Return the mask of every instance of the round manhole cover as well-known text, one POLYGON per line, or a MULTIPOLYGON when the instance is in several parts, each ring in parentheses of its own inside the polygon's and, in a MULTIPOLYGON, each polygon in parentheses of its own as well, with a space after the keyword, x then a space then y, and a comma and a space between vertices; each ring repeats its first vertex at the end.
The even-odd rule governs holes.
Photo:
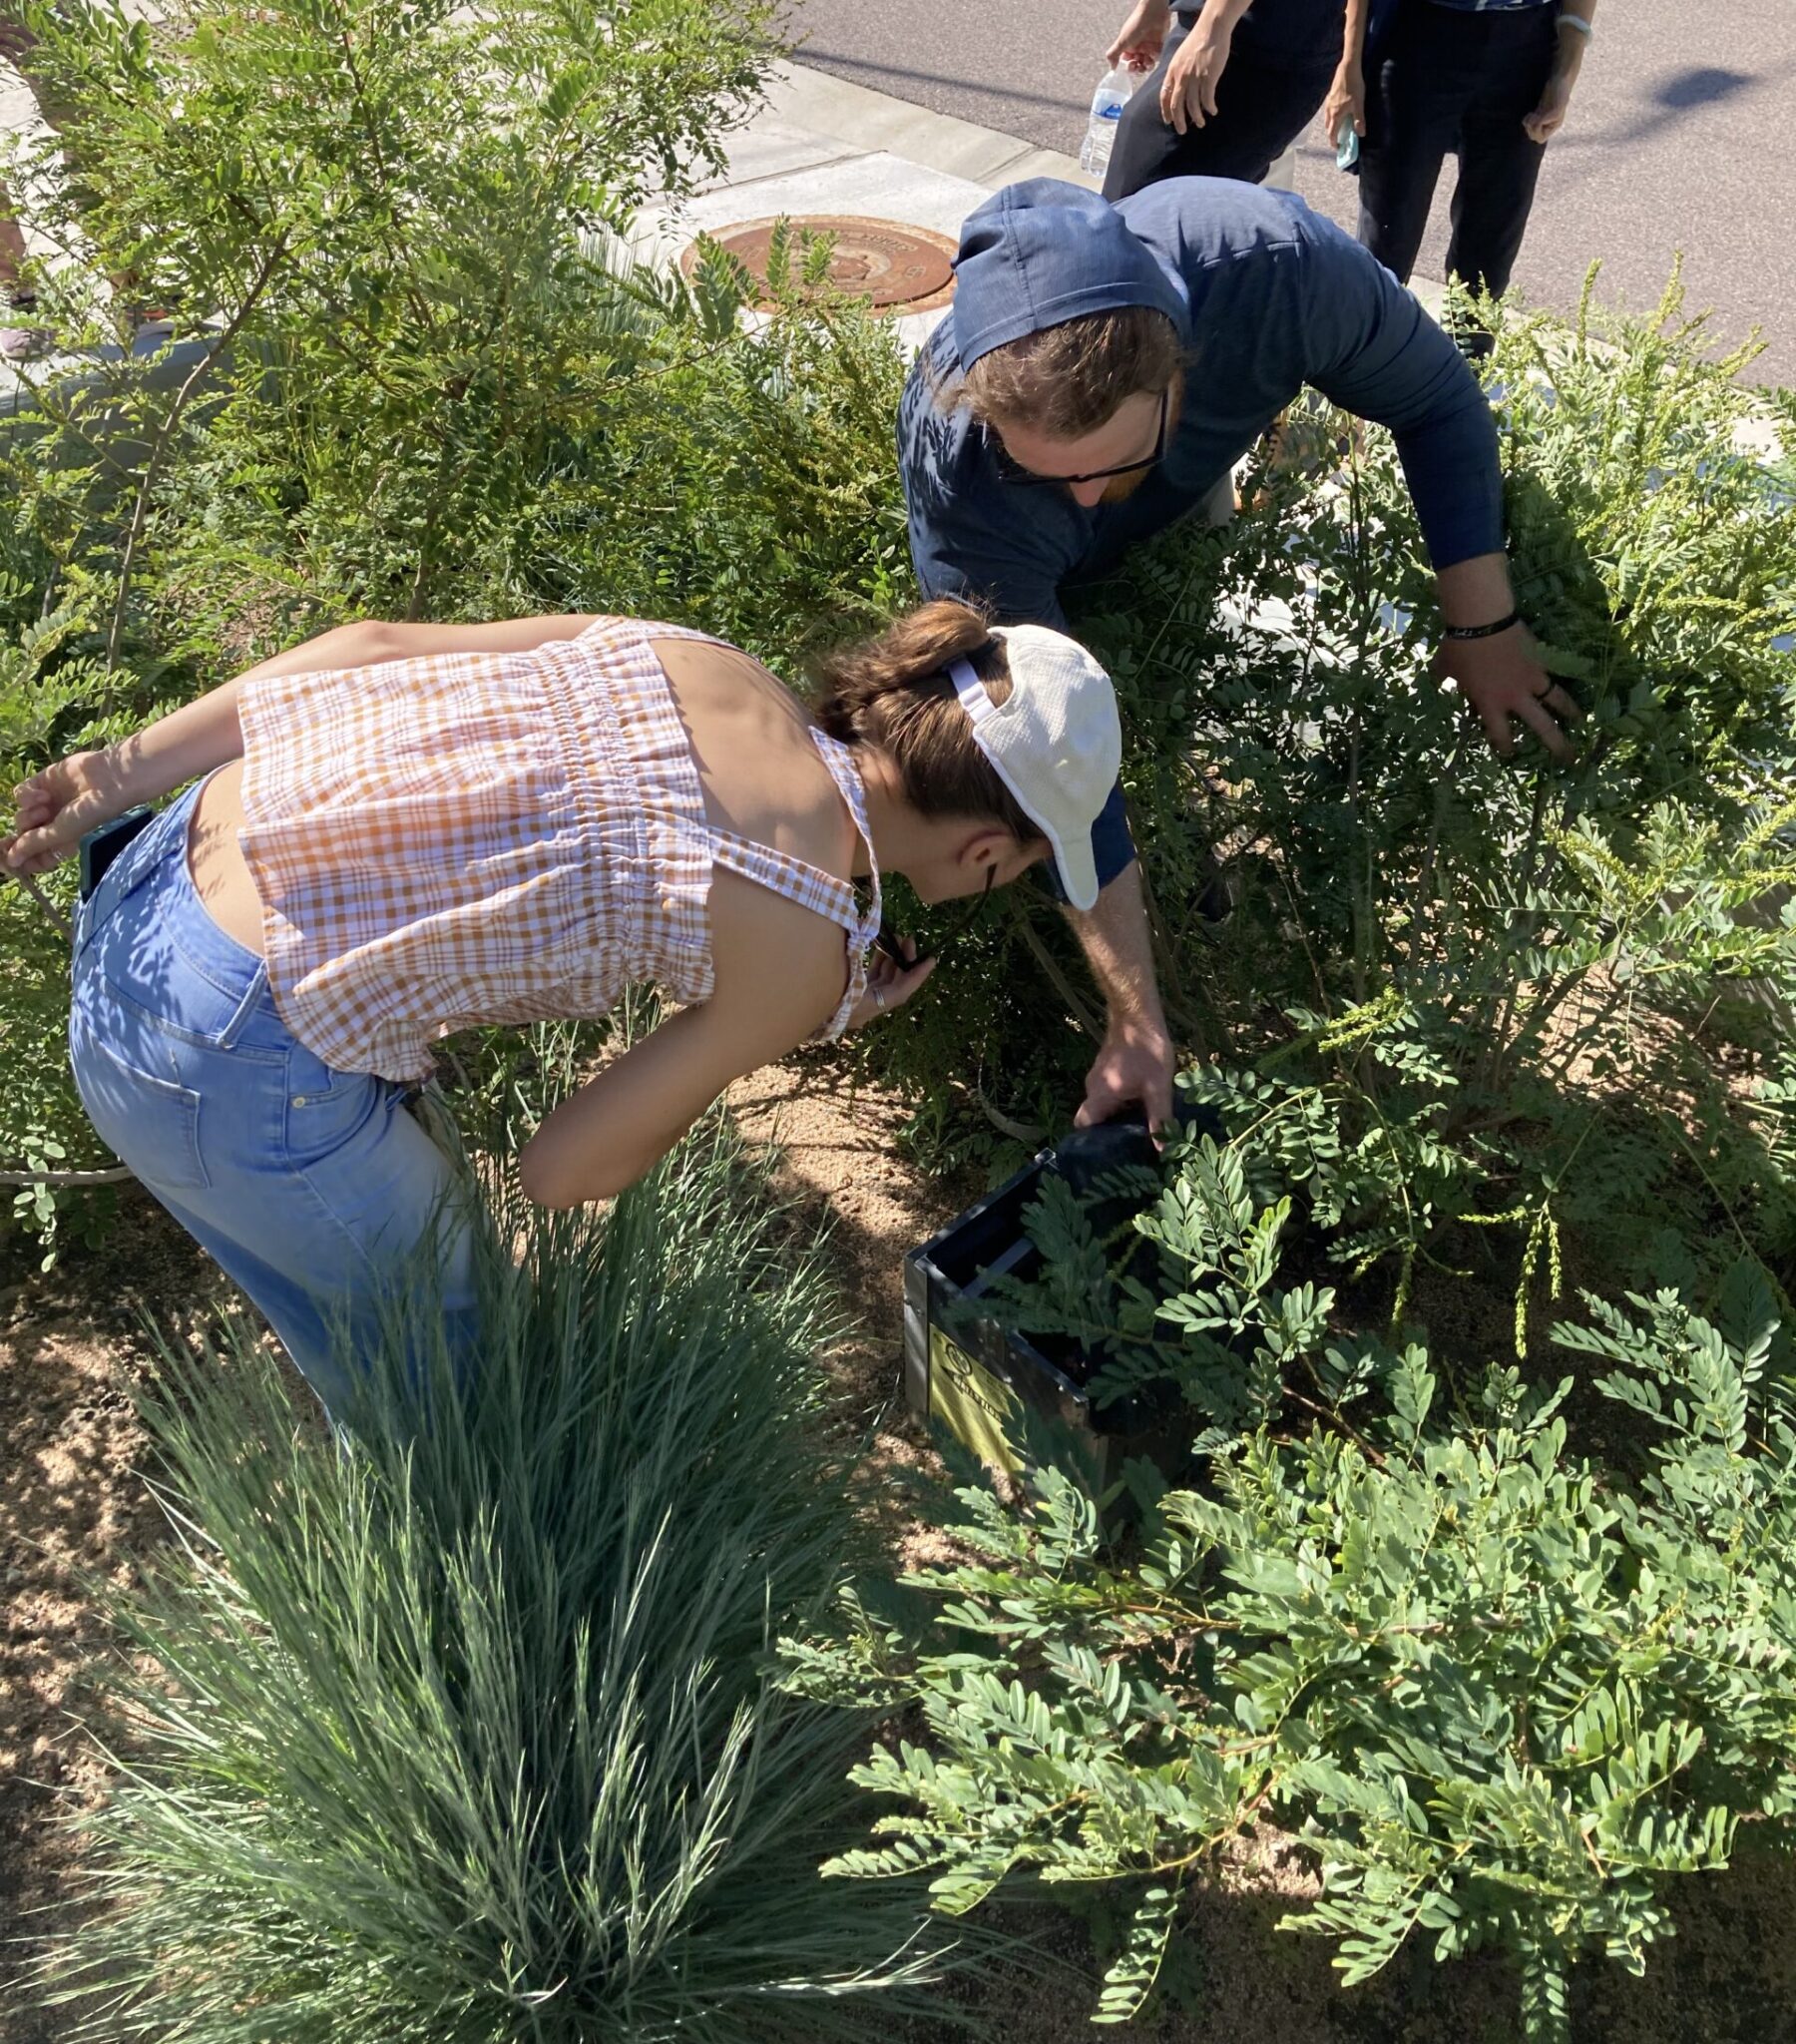
MULTIPOLYGON (((946 305, 953 293, 952 263, 958 245, 947 237, 901 223, 855 216, 793 216, 786 221, 796 262, 801 238, 830 237, 833 243, 827 275, 834 288, 864 298, 875 309, 909 313, 946 305)), ((736 224, 706 237, 740 260, 757 283, 765 285, 771 237, 778 222, 770 219, 736 224)), ((680 257, 681 270, 690 277, 699 256, 694 244, 680 257)), ((759 309, 770 309, 769 300, 761 299, 759 309)))

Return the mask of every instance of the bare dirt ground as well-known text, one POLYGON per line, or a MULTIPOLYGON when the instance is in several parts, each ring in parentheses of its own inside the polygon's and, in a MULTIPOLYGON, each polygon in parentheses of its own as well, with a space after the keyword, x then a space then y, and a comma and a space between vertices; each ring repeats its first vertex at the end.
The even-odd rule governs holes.
POLYGON ((131 1390, 151 1359, 143 1314, 154 1309, 176 1330, 218 1302, 225 1287, 204 1258, 146 1197, 128 1190, 103 1251, 75 1251, 51 1274, 0 1273, 0 2037, 8 2044, 53 2044, 54 2023, 31 2013, 11 1984, 15 1960, 28 1955, 36 1933, 55 1924, 75 1860, 74 1843, 49 1815, 90 1806, 105 1790, 107 1768, 81 1723, 81 1679, 111 1644, 95 1606, 95 1585, 128 1583, 135 1558, 161 1537, 163 1517, 146 1484, 145 1441, 132 1409, 131 1390))
MULTIPOLYGON (((19 1953, 66 1908, 75 1848, 48 1818, 103 1794, 107 1771, 83 1731, 82 1677, 110 1647, 89 1590, 94 1579, 123 1580, 161 1527, 128 1394, 150 1354, 140 1318, 147 1306, 182 1324, 215 1309, 223 1288, 204 1260, 147 1200, 128 1192, 104 1251, 75 1251, 48 1277, 0 1269, 0 1927, 19 1953)), ((1295 1841, 1269 1830, 1244 1849, 1193 1899, 1188 1918, 1186 2004, 1151 2024, 1109 2032, 1127 2044, 1503 2044, 1517 2036, 1515 1982, 1503 1965, 1476 1959, 1437 1968, 1423 1951, 1366 1988, 1342 1990, 1323 1940, 1278 1933, 1278 1918, 1314 1895, 1314 1869, 1295 1841)), ((890 1099, 819 1072, 778 1068, 738 1086, 732 1104, 746 1134, 779 1143, 801 1227, 828 1220, 830 1251, 856 1331, 834 1359, 853 1417, 871 1438, 875 1477, 902 1500, 906 1474, 931 1472, 935 1459, 899 1393, 901 1259, 978 1190, 925 1179, 895 1149, 903 1111, 890 1099)), ((1796 1863, 1752 1863, 1673 1895, 1680 1934, 1657 1947, 1644 1981, 1594 1961, 1577 1978, 1575 2035, 1611 2044, 1796 2044, 1796 1863)), ((1071 2044, 1087 2035, 1091 1995, 1065 1974, 1003 1988, 1001 2004, 981 2010, 1007 2044, 1071 2044)), ((5 1985, 9 1967, 0 1949, 0 2044, 56 2044, 57 2028, 5 1985)), ((1089 1974, 1090 1939, 1078 1923, 1007 1909, 1007 1929, 1041 1928, 1045 1949, 1089 1974)), ((892 1541, 908 1562, 929 1560, 939 1546, 899 1502, 892 1541)), ((910 2044, 946 2044, 947 2030, 913 2034, 910 2044)))

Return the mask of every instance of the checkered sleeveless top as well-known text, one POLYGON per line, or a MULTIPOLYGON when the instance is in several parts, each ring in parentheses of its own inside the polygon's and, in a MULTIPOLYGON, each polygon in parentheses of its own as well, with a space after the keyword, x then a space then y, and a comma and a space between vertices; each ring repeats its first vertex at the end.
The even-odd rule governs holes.
MULTIPOLYGON (((241 689, 243 849, 261 899, 269 987, 277 1011, 299 1041, 330 1066, 410 1082, 430 1075, 432 1041, 471 1026, 601 1015, 634 983, 653 982, 681 1005, 704 1001, 713 985, 706 903, 712 870, 722 865, 838 923, 846 934, 847 990, 822 1034, 838 1035, 864 989, 866 952, 880 925, 878 869, 864 914, 849 882, 709 824, 687 735, 651 640, 702 638, 679 628, 606 617, 575 638, 525 652, 434 655, 335 672, 252 679, 241 689)), ((862 785, 849 751, 813 727, 811 736, 872 855, 862 785)))

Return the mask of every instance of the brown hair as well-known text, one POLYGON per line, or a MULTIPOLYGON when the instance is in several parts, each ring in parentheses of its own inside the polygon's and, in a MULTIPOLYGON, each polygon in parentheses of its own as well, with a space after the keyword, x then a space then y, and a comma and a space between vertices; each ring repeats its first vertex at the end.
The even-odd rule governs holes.
POLYGON ((816 664, 813 718, 826 734, 845 744, 873 746, 896 763, 906 799, 925 816, 959 815, 995 819, 1024 843, 1042 840, 1043 832, 1009 791, 978 745, 947 666, 965 658, 999 706, 1009 698, 1011 684, 1003 641, 993 637, 985 614, 957 600, 937 600, 911 612, 874 639, 838 651, 816 664))
POLYGON ((967 405, 977 421, 1000 429, 1008 422, 1025 425, 1059 439, 1075 439, 1106 424, 1127 398, 1139 392, 1158 393, 1169 386, 1185 360, 1173 323, 1165 314, 1148 306, 1129 306, 1071 319, 996 347, 963 372, 953 372, 935 387, 936 400, 944 409, 967 405))

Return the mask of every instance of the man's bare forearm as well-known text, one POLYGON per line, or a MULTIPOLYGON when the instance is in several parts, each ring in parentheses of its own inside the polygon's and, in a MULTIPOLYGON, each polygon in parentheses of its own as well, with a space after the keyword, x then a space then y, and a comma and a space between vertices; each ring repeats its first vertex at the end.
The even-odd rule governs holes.
POLYGON ((1082 1126, 1105 1120, 1137 1102, 1151 1128, 1164 1124, 1171 1116, 1173 1056, 1155 978, 1150 934, 1139 867, 1132 863, 1104 888, 1092 910, 1073 913, 1072 920, 1093 973, 1105 995, 1108 1011, 1106 1034, 1087 1080, 1086 1098, 1078 1116, 1082 1126))
POLYGON ((1151 940, 1138 864, 1131 863, 1103 888, 1092 910, 1068 912, 1094 976, 1106 1000, 1112 1022, 1134 1019, 1163 1026, 1163 1016, 1153 961, 1151 940))
POLYGON ((1436 580, 1444 623, 1450 627, 1477 627, 1496 622, 1515 609, 1507 556, 1500 551, 1473 557, 1437 571, 1436 580))

